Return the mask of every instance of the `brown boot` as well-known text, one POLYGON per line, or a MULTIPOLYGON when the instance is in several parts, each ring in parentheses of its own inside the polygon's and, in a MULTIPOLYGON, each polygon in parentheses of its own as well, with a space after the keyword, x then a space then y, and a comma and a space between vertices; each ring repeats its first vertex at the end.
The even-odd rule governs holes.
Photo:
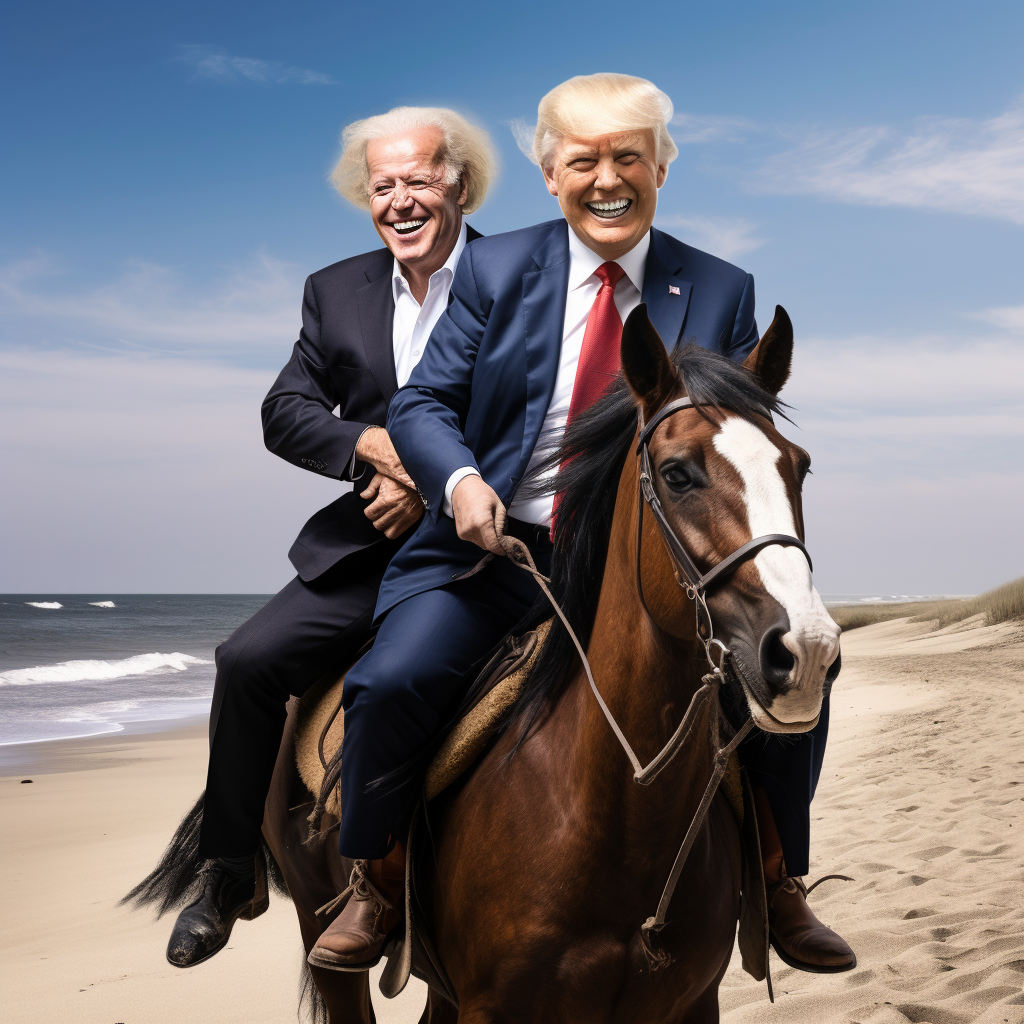
POLYGON ((399 845, 383 860, 354 862, 349 885, 340 897, 349 897, 341 913, 320 936, 307 958, 311 965, 332 970, 358 972, 368 970, 379 963, 387 937, 402 922, 404 907, 404 849, 399 845))
MULTIPOLYGON (((753 791, 767 893, 770 944, 782 960, 793 968, 813 973, 840 973, 856 968, 856 957, 851 948, 840 936, 819 921, 806 902, 808 890, 801 879, 787 877, 781 842, 767 796, 763 788, 755 787, 753 791)), ((819 879, 815 886, 828 878, 850 879, 841 875, 829 875, 819 879)))
MULTIPOLYGON (((812 973, 838 973, 855 969, 857 962, 855 954, 843 938, 818 920, 806 902, 807 888, 801 879, 785 877, 768 886, 768 904, 769 936, 772 947, 786 964, 796 969, 812 973)), ((843 878, 847 876, 825 876, 843 878)))

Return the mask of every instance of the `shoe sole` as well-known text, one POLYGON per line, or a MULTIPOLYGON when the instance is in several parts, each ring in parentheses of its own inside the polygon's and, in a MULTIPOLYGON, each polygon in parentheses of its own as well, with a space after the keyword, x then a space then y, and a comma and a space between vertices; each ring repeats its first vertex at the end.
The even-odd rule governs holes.
POLYGON ((835 974, 849 972, 857 967, 857 959, 854 953, 852 963, 836 965, 818 965, 798 960, 783 950, 780 944, 771 933, 769 939, 771 947, 785 964, 793 968, 804 972, 816 974, 835 974))
POLYGON ((376 967, 384 956, 383 951, 375 957, 359 963, 351 963, 327 958, 324 954, 318 954, 314 948, 307 957, 307 962, 312 966, 324 969, 342 972, 361 973, 376 967))
POLYGON ((250 910, 245 910, 235 917, 228 929, 225 937, 221 943, 201 957, 186 963, 177 963, 168 957, 166 959, 169 964, 179 969, 187 969, 206 962, 222 950, 228 943, 235 923, 239 920, 254 920, 269 909, 269 892, 263 899, 250 910))

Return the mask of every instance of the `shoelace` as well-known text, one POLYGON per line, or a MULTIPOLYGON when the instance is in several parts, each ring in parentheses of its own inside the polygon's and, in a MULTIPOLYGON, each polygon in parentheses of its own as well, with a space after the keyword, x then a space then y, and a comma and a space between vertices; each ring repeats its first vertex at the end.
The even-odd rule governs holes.
POLYGON ((328 914, 343 904, 349 897, 358 902, 373 901, 375 914, 380 915, 385 911, 394 909, 393 906, 373 884, 367 874, 367 860, 355 860, 353 866, 348 886, 336 897, 315 911, 317 915, 328 914))
POLYGON ((817 886, 826 881, 833 880, 856 881, 852 877, 839 874, 829 874, 819 878, 808 887, 800 877, 786 877, 767 887, 767 902, 770 907, 776 895, 790 882, 794 883, 795 888, 802 893, 805 899, 817 886))

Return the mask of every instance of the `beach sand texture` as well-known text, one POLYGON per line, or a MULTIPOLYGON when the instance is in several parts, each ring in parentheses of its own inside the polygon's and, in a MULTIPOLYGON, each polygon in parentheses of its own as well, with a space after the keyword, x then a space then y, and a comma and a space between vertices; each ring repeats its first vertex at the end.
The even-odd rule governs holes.
MULTIPOLYGON (((1018 623, 986 628, 973 621, 933 633, 927 625, 894 620, 843 635, 844 669, 834 696, 828 756, 812 815, 812 875, 837 872, 854 876, 854 883, 827 882, 810 897, 818 914, 852 941, 860 961, 854 973, 821 977, 793 971, 772 956, 776 1003, 733 962, 721 989, 722 1016, 725 1022, 857 1022, 861 1024, 1021 1024, 1024 1020, 1024 814, 1024 633, 1018 623)), ((195 970, 177 971, 163 961, 170 921, 116 906, 118 898, 153 866, 175 825, 204 784, 206 743, 201 729, 166 734, 35 745, 33 766, 0 779, 0 870, 4 911, 0 940, 0 1005, 6 1022, 70 1020, 84 1024, 159 1024, 184 1021, 261 1024, 294 1020, 301 948, 291 905, 276 898, 264 918, 237 926, 228 949, 195 970)), ((422 987, 416 984, 394 1002, 374 998, 381 1022, 416 1022, 422 1005, 422 987)))

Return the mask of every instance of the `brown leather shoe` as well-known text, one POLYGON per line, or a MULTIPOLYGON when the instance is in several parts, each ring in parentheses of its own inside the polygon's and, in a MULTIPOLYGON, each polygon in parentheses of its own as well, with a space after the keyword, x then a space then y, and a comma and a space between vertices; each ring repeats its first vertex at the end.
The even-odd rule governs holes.
MULTIPOLYGON (((796 969, 812 973, 838 973, 855 969, 857 962, 853 949, 838 934, 820 922, 805 902, 808 890, 800 878, 784 877, 768 887, 769 938, 772 946, 783 962, 796 969)), ((846 876, 828 876, 842 878, 846 876)))
POLYGON ((341 913, 321 935, 307 957, 310 965, 332 970, 355 972, 367 971, 379 963, 387 937, 402 922, 403 912, 401 908, 403 891, 383 878, 380 861, 356 860, 354 864, 348 888, 338 898, 348 898, 341 913))

